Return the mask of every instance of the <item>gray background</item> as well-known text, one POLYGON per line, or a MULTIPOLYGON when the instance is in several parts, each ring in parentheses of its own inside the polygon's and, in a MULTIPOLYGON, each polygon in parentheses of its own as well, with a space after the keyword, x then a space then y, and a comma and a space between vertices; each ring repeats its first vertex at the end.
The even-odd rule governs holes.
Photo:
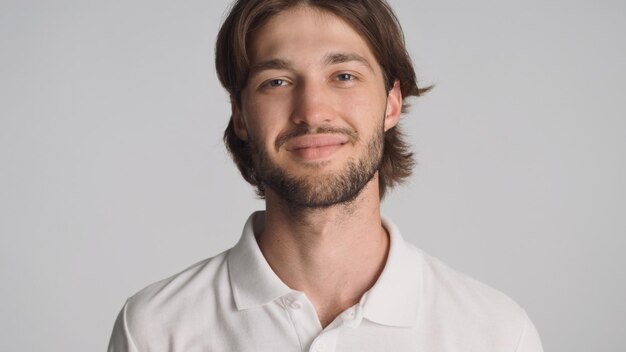
MULTIPOLYGON (((212 59, 215 35, 229 3, 225 1, 85 1, 2 0, 0 8, 0 283, 0 351, 96 351, 105 350, 113 322, 127 295, 235 244, 248 213, 264 206, 237 174, 219 139, 229 117, 228 98, 216 81, 212 59)), ((434 91, 418 101, 403 121, 420 163, 410 184, 393 192, 384 204, 384 213, 395 220, 406 238, 455 267, 507 293, 525 307, 540 331, 546 351, 616 351, 626 345, 625 266, 626 205, 625 168, 626 4, 622 1, 453 1, 421 2, 393 0, 393 4, 405 28, 407 43, 423 83, 438 85, 434 91)))

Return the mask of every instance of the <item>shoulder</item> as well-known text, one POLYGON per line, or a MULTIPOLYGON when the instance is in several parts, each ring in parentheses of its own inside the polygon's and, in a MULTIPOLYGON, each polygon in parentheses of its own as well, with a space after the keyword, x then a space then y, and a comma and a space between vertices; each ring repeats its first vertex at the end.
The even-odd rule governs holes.
POLYGON ((168 278, 154 283, 146 287, 128 299, 123 311, 128 332, 139 347, 146 344, 154 345, 171 335, 174 330, 183 331, 193 334, 195 328, 210 323, 206 318, 206 312, 215 311, 217 306, 227 305, 231 299, 226 257, 227 259, 228 250, 214 257, 202 261, 193 265, 179 273, 168 278))
POLYGON ((161 304, 175 296, 189 296, 200 295, 213 288, 219 282, 218 278, 223 275, 227 275, 226 260, 228 250, 215 256, 196 263, 176 274, 147 286, 132 296, 129 300, 137 304, 153 302, 161 304))
POLYGON ((452 303, 454 302, 460 305, 482 310, 506 311, 510 313, 519 313, 520 308, 518 304, 505 294, 500 291, 465 274, 454 269, 440 260, 418 249, 414 250, 421 252, 422 276, 428 296, 441 295, 452 303))
POLYGON ((420 262, 422 287, 422 291, 420 308, 422 317, 428 317, 433 328, 445 331, 453 329, 463 330, 471 339, 480 346, 506 346, 514 351, 529 328, 534 329, 525 312, 516 302, 504 293, 452 268, 438 259, 416 248, 411 246, 420 262))

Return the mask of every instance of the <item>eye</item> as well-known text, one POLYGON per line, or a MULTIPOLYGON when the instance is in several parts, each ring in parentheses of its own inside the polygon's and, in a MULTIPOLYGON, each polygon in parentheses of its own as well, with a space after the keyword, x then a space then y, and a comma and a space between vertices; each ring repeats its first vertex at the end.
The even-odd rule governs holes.
POLYGON ((353 75, 349 73, 341 73, 336 76, 337 80, 342 81, 350 81, 355 79, 354 75, 353 75))
POLYGON ((264 86, 271 87, 280 87, 286 85, 287 83, 285 80, 281 79, 274 79, 267 81, 264 85, 264 86))

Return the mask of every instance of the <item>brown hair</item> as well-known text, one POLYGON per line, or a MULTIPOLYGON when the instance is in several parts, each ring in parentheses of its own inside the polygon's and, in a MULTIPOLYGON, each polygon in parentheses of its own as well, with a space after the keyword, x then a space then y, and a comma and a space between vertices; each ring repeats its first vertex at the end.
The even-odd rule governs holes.
MULTIPOLYGON (((247 83, 250 64, 247 50, 249 34, 262 26, 273 16, 296 5, 306 5, 327 11, 344 20, 365 38, 382 69, 388 91, 392 88, 395 80, 399 80, 403 101, 402 113, 406 112, 408 105, 405 99, 412 96, 420 96, 432 87, 418 88, 412 63, 405 47, 403 32, 397 18, 388 4, 383 0, 236 0, 217 37, 215 62, 218 77, 221 83, 231 96, 235 104, 240 105, 241 93, 247 83)), ((381 199, 385 194, 386 189, 400 183, 410 176, 414 162, 413 155, 400 130, 397 126, 385 132, 382 163, 379 172, 379 191, 381 199)), ((248 143, 236 137, 232 117, 224 133, 224 141, 244 179, 257 188, 258 195, 264 197, 264 187, 255 174, 248 143)))

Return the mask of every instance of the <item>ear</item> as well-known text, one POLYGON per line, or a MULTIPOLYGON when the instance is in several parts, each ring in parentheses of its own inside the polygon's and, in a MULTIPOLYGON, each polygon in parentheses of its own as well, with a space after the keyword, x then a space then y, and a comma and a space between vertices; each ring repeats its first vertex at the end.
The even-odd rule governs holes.
POLYGON ((248 134, 246 126, 240 108, 233 97, 231 97, 231 117, 233 124, 235 135, 240 139, 244 141, 248 141, 248 134))
POLYGON ((387 99, 386 114, 384 122, 384 132, 396 126, 400 119, 402 111, 402 95, 400 87, 400 82, 396 79, 391 90, 389 91, 387 99))

